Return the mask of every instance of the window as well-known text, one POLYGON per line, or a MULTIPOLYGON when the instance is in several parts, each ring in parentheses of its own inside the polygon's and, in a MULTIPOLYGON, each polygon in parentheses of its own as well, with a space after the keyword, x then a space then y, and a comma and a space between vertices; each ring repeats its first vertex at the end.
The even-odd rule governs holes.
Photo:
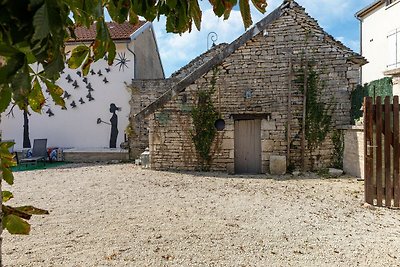
POLYGON ((400 68, 400 28, 399 28, 388 34, 387 38, 388 48, 388 54, 387 69, 391 69, 400 68))

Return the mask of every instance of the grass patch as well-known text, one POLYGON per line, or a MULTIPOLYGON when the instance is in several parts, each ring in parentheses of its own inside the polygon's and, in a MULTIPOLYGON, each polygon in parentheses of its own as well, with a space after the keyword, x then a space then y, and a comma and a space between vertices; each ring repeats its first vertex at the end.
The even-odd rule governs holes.
POLYGON ((26 164, 22 165, 20 164, 11 168, 13 172, 25 171, 36 170, 40 170, 54 168, 68 164, 68 162, 45 162, 47 163, 41 162, 39 162, 35 165, 31 164, 25 165, 26 164))

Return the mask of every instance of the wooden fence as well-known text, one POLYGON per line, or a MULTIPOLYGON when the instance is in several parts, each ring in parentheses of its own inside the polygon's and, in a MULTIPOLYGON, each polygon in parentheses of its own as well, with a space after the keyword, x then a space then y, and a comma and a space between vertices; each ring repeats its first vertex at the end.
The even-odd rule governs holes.
POLYGON ((365 201, 372 205, 390 207, 400 207, 400 190, 399 161, 400 157, 399 130, 399 100, 398 96, 393 96, 393 104, 390 97, 385 97, 383 104, 381 97, 376 97, 374 104, 371 97, 364 98, 364 127, 365 185, 365 201))

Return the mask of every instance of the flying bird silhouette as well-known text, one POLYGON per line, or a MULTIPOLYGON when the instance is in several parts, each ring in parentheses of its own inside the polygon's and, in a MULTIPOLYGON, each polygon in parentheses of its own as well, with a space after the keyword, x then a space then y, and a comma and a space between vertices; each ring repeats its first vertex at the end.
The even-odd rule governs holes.
POLYGON ((89 101, 93 101, 94 99, 91 94, 91 92, 90 92, 85 96, 87 97, 89 101))
POLYGON ((51 110, 50 107, 46 112, 50 118, 51 117, 55 115, 54 114, 51 110))
POLYGON ((72 101, 70 104, 70 105, 72 108, 76 108, 76 104, 75 101, 72 101))
POLYGON ((84 104, 85 102, 82 97, 79 99, 80 104, 84 104))
POLYGON ((91 83, 90 83, 85 87, 87 88, 89 92, 94 91, 94 90, 91 85, 91 83))
POLYGON ((71 93, 70 95, 67 91, 64 91, 64 93, 63 98, 68 99, 71 97, 71 93))
POLYGON ((65 79, 69 82, 68 83, 74 82, 73 81, 73 80, 70 75, 71 74, 68 74, 65 79))
POLYGON ((79 86, 76 80, 75 80, 72 85, 73 85, 75 89, 79 87, 79 86))

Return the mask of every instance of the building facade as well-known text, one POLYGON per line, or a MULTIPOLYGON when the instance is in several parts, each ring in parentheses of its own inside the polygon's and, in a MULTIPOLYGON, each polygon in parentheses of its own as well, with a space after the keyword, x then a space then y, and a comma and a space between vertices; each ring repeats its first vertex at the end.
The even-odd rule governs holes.
POLYGON ((305 87, 299 84, 299 77, 305 77, 304 68, 310 64, 317 75, 321 90, 317 98, 331 111, 331 129, 350 123, 350 94, 359 81, 359 66, 365 63, 365 60, 328 34, 295 1, 284 1, 283 4, 230 44, 221 44, 204 53, 167 79, 160 81, 137 81, 131 85, 138 91, 155 91, 168 88, 157 100, 145 104, 141 111, 131 113, 132 125, 138 135, 137 140, 131 139, 131 147, 134 148, 140 138, 141 131, 136 128, 144 119, 148 119, 150 159, 150 166, 155 169, 196 170, 199 166, 199 157, 192 140, 194 128, 193 124, 192 111, 199 102, 199 93, 206 90, 211 91, 213 104, 223 127, 217 134, 211 149, 211 170, 224 171, 231 173, 264 173, 269 172, 270 161, 273 156, 286 157, 287 165, 296 168, 300 167, 304 158, 307 169, 325 167, 332 164, 333 144, 330 133, 321 146, 311 152, 301 147, 308 145, 302 142, 303 105, 304 101, 302 91, 305 87))
MULTIPOLYGON (((127 86, 135 79, 164 79, 164 74, 159 54, 152 24, 148 22, 140 22, 134 26, 127 23, 120 24, 114 23, 107 23, 111 36, 116 45, 116 57, 113 65, 109 66, 106 60, 100 60, 92 64, 89 74, 85 78, 79 69, 70 69, 66 67, 57 83, 64 91, 65 109, 55 105, 48 94, 43 92, 48 101, 40 114, 33 112, 28 116, 29 122, 29 135, 32 145, 35 138, 47 138, 49 147, 71 148, 80 149, 118 148, 126 139, 125 130, 128 125, 128 119, 130 112, 130 106, 131 92, 127 86)), ((20 150, 23 146, 23 133, 24 117, 22 111, 15 109, 11 112, 7 111, 3 114, 1 128, 3 139, 12 139, 16 142, 15 147, 20 150)), ((95 25, 90 28, 76 28, 77 39, 66 43, 66 49, 67 53, 79 44, 90 44, 95 39, 96 31, 95 25)))
POLYGON ((366 58, 368 63, 362 67, 362 83, 364 84, 388 76, 393 77, 393 95, 400 95, 400 7, 400 0, 378 0, 356 13, 356 17, 360 20, 360 49, 362 56, 366 58))

